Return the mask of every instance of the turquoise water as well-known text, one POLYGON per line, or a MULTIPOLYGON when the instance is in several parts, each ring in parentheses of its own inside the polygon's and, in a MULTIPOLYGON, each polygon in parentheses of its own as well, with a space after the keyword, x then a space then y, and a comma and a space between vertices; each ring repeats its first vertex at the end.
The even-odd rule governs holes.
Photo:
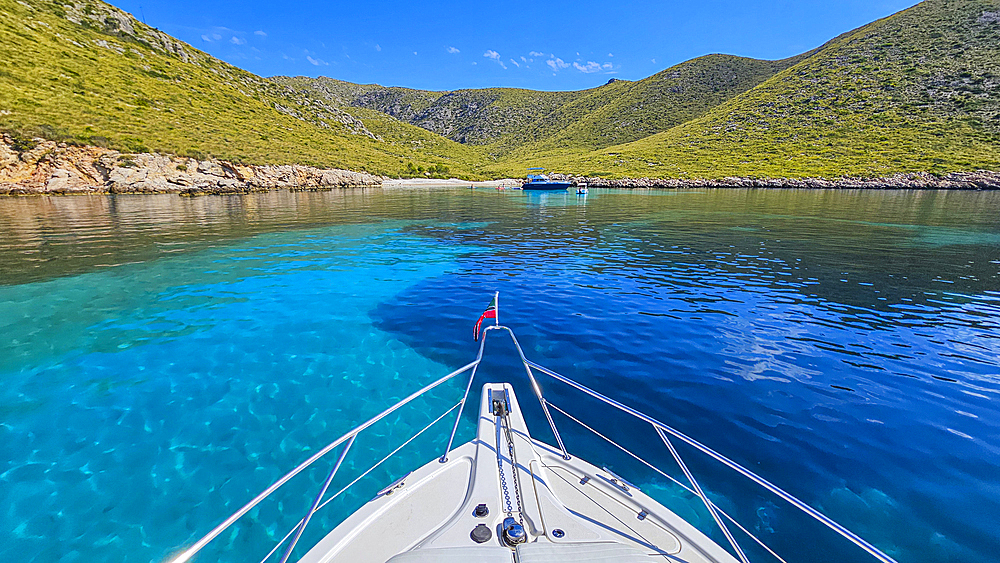
MULTIPOLYGON (((475 356, 470 327, 494 291, 501 291, 501 319, 516 330, 528 356, 672 425, 749 467, 819 508, 903 562, 994 560, 1000 523, 1000 408, 1000 195, 992 193, 783 191, 593 192, 587 196, 439 189, 260 194, 240 197, 118 196, 0 199, 0 531, 0 558, 19 561, 162 561, 205 532, 294 465, 357 423, 475 356)), ((718 502, 792 561, 864 561, 862 554, 691 451, 681 450, 718 502)), ((298 478, 210 547, 203 560, 259 560, 304 512, 329 464, 298 478)), ((455 403, 464 383, 457 380, 361 435, 333 489, 339 488, 455 403)), ((712 534, 711 521, 694 500, 556 415, 570 450, 625 475, 712 534)), ((319 514, 310 529, 313 539, 404 472, 440 454, 448 418, 319 514)), ((547 396, 676 474, 655 434, 550 381, 544 383, 547 396)), ((507 379, 527 393, 508 343, 490 342, 482 379, 507 379)), ((552 440, 535 405, 527 420, 539 438, 552 440)), ((469 415, 459 439, 473 435, 469 415)))

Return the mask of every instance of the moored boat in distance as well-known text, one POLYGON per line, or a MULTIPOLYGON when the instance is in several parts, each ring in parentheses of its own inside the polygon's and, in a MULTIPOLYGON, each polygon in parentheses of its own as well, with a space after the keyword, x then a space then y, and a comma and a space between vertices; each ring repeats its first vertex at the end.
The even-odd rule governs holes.
MULTIPOLYGON (((184 563, 282 486, 324 456, 338 449, 338 456, 306 513, 261 561, 323 563, 561 563, 575 560, 593 563, 751 563, 739 540, 754 542, 755 552, 786 561, 709 497, 674 446, 682 442, 728 468, 836 532, 881 563, 896 563, 892 558, 826 516, 742 466, 671 427, 526 358, 512 329, 499 324, 498 293, 474 327, 476 340, 482 335, 476 359, 403 399, 326 446, 277 481, 172 561, 184 563), (728 541, 718 543, 614 471, 570 454, 552 417, 554 410, 679 486, 701 502, 728 541), (358 435, 417 399, 462 374, 469 374, 463 397, 399 447, 334 494, 327 493, 358 435), (398 452, 402 447, 451 414, 456 418, 439 456, 395 480, 343 521, 321 531, 321 538, 298 558, 293 558, 297 544, 314 514, 398 452), (451 448, 490 334, 508 333, 556 443, 546 443, 531 435, 510 382, 488 382, 482 386, 475 439, 451 448), (539 375, 625 414, 633 422, 649 426, 652 446, 665 447, 686 479, 682 482, 545 398, 538 380, 539 375), (493 319, 495 324, 481 328, 485 319, 493 319)), ((419 418, 432 418, 436 413, 418 412, 419 418)), ((803 547, 811 545, 809 538, 801 538, 803 547)))
POLYGON ((566 190, 574 185, 572 181, 553 180, 543 173, 544 168, 529 168, 526 180, 521 187, 524 190, 547 190, 551 191, 566 190))

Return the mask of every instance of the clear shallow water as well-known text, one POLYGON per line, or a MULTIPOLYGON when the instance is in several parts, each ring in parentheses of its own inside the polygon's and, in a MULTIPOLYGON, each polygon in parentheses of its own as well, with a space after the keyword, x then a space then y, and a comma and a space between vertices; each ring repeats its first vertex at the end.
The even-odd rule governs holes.
MULTIPOLYGON (((472 359, 471 325, 493 291, 501 291, 501 319, 516 330, 530 357, 691 434, 823 510, 902 561, 993 561, 1000 524, 1000 408, 1000 193, 784 191, 594 192, 587 196, 436 189, 271 194, 195 199, 161 196, 0 199, 0 506, 0 558, 22 561, 159 561, 199 536, 312 451, 386 405, 472 359)), ((681 451, 719 502, 793 561, 865 560, 860 554, 693 452, 681 451)), ((217 542, 235 560, 263 556, 303 512, 327 466, 294 481, 290 489, 217 542)), ((344 484, 458 399, 460 381, 360 437, 344 470, 344 484)), ((555 415, 571 451, 628 475, 670 506, 711 531, 707 515, 687 497, 555 415)), ((315 535, 407 470, 438 455, 444 422, 323 512, 312 529, 315 535)), ((654 434, 548 381, 545 394, 667 469, 673 465, 654 434)), ((482 379, 509 379, 524 386, 507 344, 491 341, 482 379)), ((529 407, 528 422, 541 439, 550 438, 536 406, 529 407)))

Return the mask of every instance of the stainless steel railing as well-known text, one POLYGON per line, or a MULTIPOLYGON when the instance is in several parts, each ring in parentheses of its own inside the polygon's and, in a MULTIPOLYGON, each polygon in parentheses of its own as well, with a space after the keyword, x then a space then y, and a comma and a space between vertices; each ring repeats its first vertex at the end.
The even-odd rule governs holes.
POLYGON ((852 532, 775 485, 708 447, 676 430, 642 413, 536 363, 527 359, 511 328, 498 324, 485 327, 477 355, 475 360, 420 389, 330 443, 270 486, 175 558, 170 563, 186 563, 202 549, 260 503, 297 475, 338 447, 344 445, 337 460, 306 514, 260 562, 264 563, 292 537, 281 557, 281 563, 287 563, 312 516, 453 411, 458 411, 440 462, 447 461, 474 380, 483 356, 487 335, 494 330, 508 333, 517 351, 535 395, 565 459, 570 457, 550 411, 550 407, 607 441, 663 476, 700 498, 742 562, 749 563, 748 557, 726 525, 724 519, 732 523, 780 562, 786 563, 781 557, 710 500, 671 442, 671 436, 693 447, 779 497, 851 542, 883 563, 896 563, 892 558, 852 532), (365 430, 419 397, 460 375, 471 371, 461 400, 329 498, 324 497, 356 437, 365 430), (690 483, 689 487, 550 402, 545 397, 535 375, 535 370, 648 424, 656 431, 690 483))
MULTIPOLYGON (((313 512, 318 511, 348 490, 355 484, 365 477, 386 461, 391 458, 406 446, 461 405, 457 403, 450 408, 413 435, 392 451, 334 494, 320 504, 313 512)), ((294 533, 303 525, 304 517, 290 530, 259 563, 265 563, 284 543, 294 533)), ((378 492, 376 496, 381 496, 401 485, 409 474, 409 473, 378 492)))
MULTIPOLYGON (((420 389, 333 441, 279 479, 171 561, 171 563, 186 563, 204 547, 239 520, 247 513, 297 475, 340 445, 353 441, 360 433, 424 394, 459 375, 475 368, 480 363, 482 350, 480 350, 480 357, 474 361, 420 389)), ((319 495, 307 514, 292 531, 296 536, 287 549, 282 561, 287 560, 312 515, 330 500, 319 505, 319 502, 336 473, 340 463, 338 462, 326 481, 323 493, 319 495)), ((348 448, 344 447, 340 461, 341 463, 348 448)), ((457 405, 447 411, 445 415, 459 406, 457 405)), ((287 534, 282 543, 288 538, 287 534)))
MULTIPOLYGON (((723 513, 708 498, 670 441, 673 437, 686 443, 779 497, 809 516, 821 523, 883 563, 896 563, 894 559, 848 529, 772 483, 719 453, 678 431, 642 413, 538 364, 526 359, 512 330, 502 325, 488 326, 486 330, 504 330, 509 333, 524 365, 534 391, 541 405, 564 456, 569 457, 547 407, 551 404, 544 397, 531 370, 536 370, 558 381, 652 426, 660 437, 690 482, 692 488, 684 487, 699 497, 743 563, 749 563, 748 558, 722 519, 723 513)), ((748 535, 778 559, 784 561, 761 541, 741 527, 748 535)), ((633 453, 625 451, 649 466, 653 466, 633 453)))

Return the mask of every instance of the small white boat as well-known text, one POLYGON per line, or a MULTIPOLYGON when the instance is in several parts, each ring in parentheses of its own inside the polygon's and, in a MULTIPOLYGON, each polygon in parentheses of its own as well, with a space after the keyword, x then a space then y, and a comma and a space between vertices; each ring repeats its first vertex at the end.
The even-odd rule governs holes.
POLYGON ((585 195, 589 193, 588 186, 586 183, 580 183, 582 184, 578 184, 576 193, 579 195, 585 195))
MULTIPOLYGON (((292 561, 298 542, 313 515, 340 493, 327 497, 327 492, 358 434, 433 389, 462 374, 469 374, 463 398, 413 437, 457 410, 452 432, 440 458, 433 459, 385 487, 370 501, 324 535, 315 545, 301 548, 300 563, 729 563, 750 563, 737 538, 755 542, 783 563, 783 559, 711 501, 674 447, 674 441, 683 441, 821 522, 883 563, 894 563, 893 559, 853 533, 761 477, 672 428, 526 358, 512 330, 497 323, 485 328, 476 360, 430 384, 332 442, 273 484, 172 561, 183 563, 301 471, 339 447, 339 456, 307 512, 262 561, 292 561), (685 485, 587 425, 588 429, 701 499, 728 541, 728 550, 611 470, 572 455, 565 446, 551 414, 554 409, 576 423, 583 424, 569 412, 547 401, 535 375, 542 374, 651 426, 659 446, 667 448, 689 482, 685 485), (510 383, 486 382, 481 389, 476 439, 453 448, 452 443, 483 355, 487 336, 506 332, 512 340, 557 443, 553 446, 532 437, 510 383)), ((477 335, 483 319, 497 318, 496 299, 476 326, 477 335)), ((803 537, 800 545, 807 550, 812 542, 803 537)))

